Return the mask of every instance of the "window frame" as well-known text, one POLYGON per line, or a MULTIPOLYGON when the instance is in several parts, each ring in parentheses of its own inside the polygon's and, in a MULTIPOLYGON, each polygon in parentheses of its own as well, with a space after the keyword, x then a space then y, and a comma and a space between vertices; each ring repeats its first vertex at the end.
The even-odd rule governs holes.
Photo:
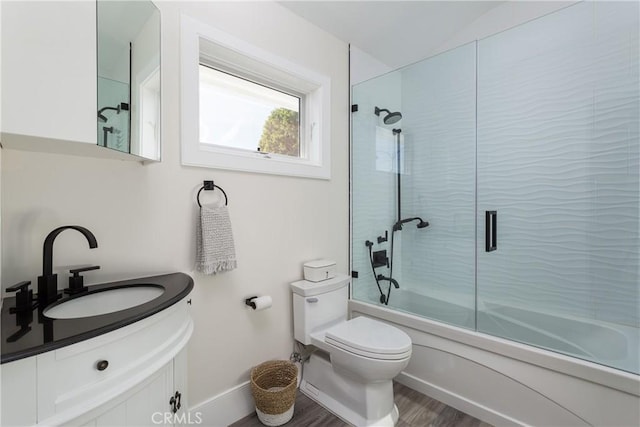
POLYGON ((182 165, 321 179, 330 179, 330 78, 274 54, 182 14, 181 19, 181 139, 182 165), (201 64, 252 82, 301 97, 300 130, 301 157, 296 157, 201 143, 199 137, 199 68, 201 64))

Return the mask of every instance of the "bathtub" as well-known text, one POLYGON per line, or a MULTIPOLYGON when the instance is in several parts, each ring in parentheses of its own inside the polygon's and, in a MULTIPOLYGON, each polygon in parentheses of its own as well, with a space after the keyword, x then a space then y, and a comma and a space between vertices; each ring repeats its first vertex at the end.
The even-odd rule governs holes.
POLYGON ((351 316, 366 316, 387 322, 405 331, 413 340, 413 353, 410 363, 397 379, 401 383, 489 423, 497 425, 566 426, 640 426, 640 377, 630 371, 639 372, 638 355, 640 345, 636 328, 613 329, 609 326, 563 318, 564 331, 556 331, 559 318, 513 307, 485 306, 478 314, 478 321, 485 329, 501 338, 402 312, 400 308, 413 311, 417 308, 427 309, 446 322, 471 327, 475 321, 475 311, 449 302, 437 300, 404 290, 394 290, 388 308, 355 300, 349 302, 351 316), (523 329, 529 342, 535 343, 536 347, 505 339, 523 336, 523 329), (610 361, 624 369, 615 369, 592 362, 592 360, 610 361), (594 335, 598 335, 604 344, 597 346, 592 345, 594 335), (574 357, 547 350, 543 347, 560 349, 574 357))

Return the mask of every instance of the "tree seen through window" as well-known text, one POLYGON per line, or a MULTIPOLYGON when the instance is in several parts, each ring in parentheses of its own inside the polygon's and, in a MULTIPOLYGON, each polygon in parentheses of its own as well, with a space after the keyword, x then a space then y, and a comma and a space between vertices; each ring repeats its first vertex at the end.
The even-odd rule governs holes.
POLYGON ((299 157, 300 151, 299 113, 290 109, 282 108, 276 108, 270 114, 264 124, 259 144, 260 151, 263 152, 299 157))

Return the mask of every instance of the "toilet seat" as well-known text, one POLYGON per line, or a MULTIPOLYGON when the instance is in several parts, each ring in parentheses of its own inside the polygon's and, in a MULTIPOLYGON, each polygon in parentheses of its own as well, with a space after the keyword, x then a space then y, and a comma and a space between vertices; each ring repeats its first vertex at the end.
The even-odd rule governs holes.
POLYGON ((328 328, 325 333, 325 343, 367 358, 385 360, 401 360, 410 357, 412 349, 411 337, 399 329, 384 323, 364 317, 358 317, 328 328))

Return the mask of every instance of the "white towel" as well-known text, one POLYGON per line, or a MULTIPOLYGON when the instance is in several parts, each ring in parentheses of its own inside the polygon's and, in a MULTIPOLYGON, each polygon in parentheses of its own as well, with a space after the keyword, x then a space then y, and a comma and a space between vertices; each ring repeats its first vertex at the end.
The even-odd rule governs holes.
POLYGON ((196 228, 196 241, 197 245, 196 258, 196 270, 205 274, 210 275, 225 271, 229 271, 237 268, 237 262, 230 218, 227 206, 213 207, 204 206, 200 208, 200 213, 196 228))

